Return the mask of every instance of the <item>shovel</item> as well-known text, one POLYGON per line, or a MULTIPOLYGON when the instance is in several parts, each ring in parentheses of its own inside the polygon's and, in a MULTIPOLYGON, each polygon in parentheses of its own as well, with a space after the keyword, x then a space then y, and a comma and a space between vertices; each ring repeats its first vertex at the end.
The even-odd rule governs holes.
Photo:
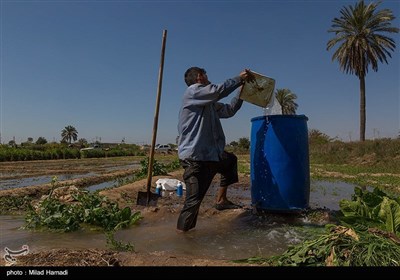
POLYGON ((163 69, 164 63, 165 49, 167 30, 164 30, 162 40, 161 59, 159 71, 158 82, 156 105, 154 120, 153 127, 152 144, 151 145, 150 156, 148 164, 147 187, 147 192, 139 192, 137 198, 137 205, 148 206, 156 206, 159 195, 150 191, 151 187, 153 170, 154 154, 155 147, 158 123, 159 108, 161 93, 162 83, 163 69))

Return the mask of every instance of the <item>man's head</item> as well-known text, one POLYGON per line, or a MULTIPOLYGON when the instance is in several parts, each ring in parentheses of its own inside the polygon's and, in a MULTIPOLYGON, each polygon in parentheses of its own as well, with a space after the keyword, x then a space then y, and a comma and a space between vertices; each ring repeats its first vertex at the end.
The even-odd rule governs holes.
POLYGON ((196 67, 192 67, 188 69, 187 69, 184 76, 185 83, 189 86, 193 84, 198 83, 204 84, 206 85, 210 83, 207 76, 206 71, 202 68, 196 67))

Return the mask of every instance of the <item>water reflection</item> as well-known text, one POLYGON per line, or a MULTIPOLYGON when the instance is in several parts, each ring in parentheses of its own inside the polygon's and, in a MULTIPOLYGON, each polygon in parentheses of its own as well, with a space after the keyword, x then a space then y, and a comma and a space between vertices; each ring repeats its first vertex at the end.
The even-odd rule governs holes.
POLYGON ((90 192, 93 192, 110 188, 117 187, 119 186, 120 182, 128 182, 133 180, 134 178, 134 176, 130 175, 128 176, 119 178, 119 179, 108 181, 93 185, 86 187, 85 189, 90 192))
MULTIPOLYGON (((356 185, 340 181, 328 181, 312 180, 310 187, 310 208, 327 208, 331 210, 340 210, 339 201, 342 199, 351 199, 351 197, 354 192, 354 188, 356 185)), ((372 191, 372 188, 366 188, 370 191, 372 191)))
MULTIPOLYGON (((41 176, 25 178, 16 179, 2 180, 0 183, 0 190, 19 188, 35 185, 39 185, 51 183, 52 179, 54 176, 47 175, 45 176, 41 176)), ((58 182, 59 181, 61 181, 75 179, 88 177, 96 175, 96 173, 90 172, 91 173, 83 174, 63 174, 57 175, 58 182)))

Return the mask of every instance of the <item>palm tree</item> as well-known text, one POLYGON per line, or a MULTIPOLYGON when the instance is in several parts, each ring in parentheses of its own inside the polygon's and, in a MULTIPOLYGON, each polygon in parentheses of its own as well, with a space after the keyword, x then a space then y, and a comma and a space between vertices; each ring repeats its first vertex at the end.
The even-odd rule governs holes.
POLYGON ((388 63, 387 56, 391 57, 390 51, 394 51, 396 45, 393 39, 384 35, 384 33, 399 33, 399 28, 391 27, 391 21, 395 18, 391 10, 385 9, 378 11, 376 9, 381 2, 372 3, 365 5, 363 0, 353 6, 345 7, 340 11, 341 17, 332 19, 332 28, 327 31, 335 33, 336 37, 328 41, 327 46, 328 51, 337 44, 340 44, 332 57, 332 61, 336 59, 339 63, 342 71, 347 73, 354 74, 359 78, 360 84, 360 141, 365 141, 366 113, 366 104, 365 77, 368 72, 369 65, 376 73, 378 70, 378 61, 388 63))
POLYGON ((296 94, 292 93, 291 90, 287 89, 277 89, 275 93, 276 98, 280 104, 282 108, 282 114, 285 115, 292 115, 296 114, 296 109, 298 108, 298 104, 294 102, 297 97, 296 94))
POLYGON ((74 127, 70 125, 64 128, 61 133, 62 140, 60 141, 68 141, 71 145, 71 140, 72 140, 76 141, 78 137, 77 138, 78 133, 75 127, 74 127))

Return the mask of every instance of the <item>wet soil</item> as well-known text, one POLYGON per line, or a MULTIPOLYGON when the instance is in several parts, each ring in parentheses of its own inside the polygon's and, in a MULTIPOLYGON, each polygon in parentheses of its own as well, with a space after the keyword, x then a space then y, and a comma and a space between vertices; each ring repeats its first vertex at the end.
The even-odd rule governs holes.
MULTIPOLYGON (((120 266, 254 266, 250 264, 241 264, 235 263, 228 259, 208 259, 185 254, 180 255, 166 251, 144 252, 124 252, 109 250, 101 250, 96 248, 80 249, 49 249, 16 257, 17 261, 12 264, 5 262, 4 258, 0 258, 0 266, 120 266)), ((107 189, 99 193, 106 196, 113 201, 117 202, 120 207, 128 206, 134 211, 140 211, 144 220, 149 221, 159 220, 172 215, 177 216, 183 204, 183 199, 172 193, 157 200, 157 206, 147 206, 137 205, 137 197, 139 192, 146 192, 147 178, 117 188, 107 189)), ((242 174, 238 183, 231 186, 228 192, 229 199, 236 203, 244 206, 244 208, 219 211, 214 208, 215 202, 215 196, 219 183, 219 175, 216 176, 200 208, 199 217, 202 223, 206 223, 208 219, 213 219, 218 216, 219 221, 228 223, 246 211, 252 211, 245 206, 250 204, 250 179, 248 175, 242 174)), ((4 190, 0 190, 0 196, 22 196, 29 195, 37 198, 50 190, 52 184, 43 185, 4 190)), ((155 183, 159 178, 174 178, 182 181, 183 170, 181 169, 164 176, 156 176, 152 178, 152 187, 155 183)), ((128 170, 119 170, 115 172, 109 172, 95 176, 91 180, 92 182, 101 181, 101 177, 111 177, 124 175, 128 170)), ((61 185, 82 185, 82 181, 88 182, 88 178, 83 178, 60 182, 61 185)), ((57 162, 54 161, 52 171, 56 170, 57 162)), ((38 161, 31 166, 38 166, 38 161)), ((188 234, 179 232, 175 234, 188 234)), ((57 165, 62 169, 62 165, 57 165)))

